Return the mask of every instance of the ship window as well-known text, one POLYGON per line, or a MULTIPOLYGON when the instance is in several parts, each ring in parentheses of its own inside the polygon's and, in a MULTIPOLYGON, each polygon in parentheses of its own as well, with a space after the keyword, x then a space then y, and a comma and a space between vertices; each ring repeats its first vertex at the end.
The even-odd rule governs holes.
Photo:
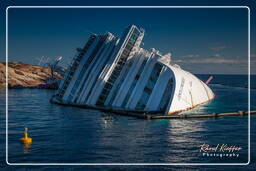
MULTIPOLYGON (((106 65, 103 65, 101 68, 100 73, 99 71, 97 76, 96 76, 92 85, 95 85, 97 81, 99 76, 102 72, 106 65)), ((90 96, 93 90, 94 86, 92 86, 89 91, 86 97, 85 98, 84 102, 86 102, 90 96)), ((112 49, 110 53, 108 53, 107 59, 108 59, 112 56, 113 52, 115 49, 113 46, 112 49)), ((108 89, 111 88, 112 85, 110 83, 110 86, 107 82, 106 84, 106 88, 108 89)))
POLYGON ((148 100, 150 96, 151 95, 144 92, 143 93, 141 97, 139 102, 138 103, 136 107, 137 110, 143 110, 145 107, 148 100))
POLYGON ((121 86, 123 84, 127 74, 128 74, 129 71, 131 66, 133 63, 130 61, 127 66, 124 72, 123 73, 123 74, 120 80, 119 81, 119 82, 115 88, 113 92, 113 94, 108 104, 111 105, 116 97, 117 93, 121 86))
POLYGON ((136 75, 128 91, 122 104, 122 108, 123 106, 124 108, 127 103, 137 83, 140 77, 140 75, 144 69, 147 59, 145 58, 142 63, 137 74, 136 75))
MULTIPOLYGON (((84 76, 84 80, 83 80, 79 89, 77 93, 76 100, 79 98, 82 91, 83 90, 88 77, 90 74, 94 66, 89 67, 91 66, 88 63, 87 67, 87 71, 88 70, 86 74, 86 76, 84 76)), ((95 56, 99 56, 97 57, 101 56, 101 55, 105 49, 105 46, 102 48, 98 47, 99 46, 102 45, 105 40, 106 39, 102 38, 100 43, 96 46, 99 48, 97 49, 101 49, 98 51, 99 50, 95 51, 94 49, 93 55, 92 53, 93 57, 92 59, 94 59, 95 56)), ((99 58, 95 58, 95 62, 93 63, 96 63, 97 62, 99 58)))
MULTIPOLYGON (((83 80, 82 84, 83 85, 87 79, 85 78, 88 78, 84 76, 85 73, 88 67, 91 63, 94 58, 98 52, 100 48, 103 44, 104 43, 104 39, 101 39, 97 44, 92 53, 87 60, 83 66, 77 78, 79 78, 75 81, 75 85, 73 87, 71 92, 73 92, 75 94, 77 88, 80 84, 83 77, 84 78, 84 82, 83 80)), ((82 86, 80 86, 82 87, 78 90, 78 94, 80 94, 80 89, 84 87, 82 86)))
POLYGON ((156 63, 150 75, 150 78, 149 78, 147 83, 145 87, 144 88, 143 92, 138 103, 137 102, 136 109, 139 110, 144 110, 145 107, 149 99, 153 89, 159 76, 160 75, 156 73, 160 73, 162 68, 162 65, 161 65, 157 63, 156 63))
POLYGON ((108 89, 112 87, 112 85, 108 83, 107 82, 105 88, 108 89))
POLYGON ((133 33, 137 35, 141 34, 140 33, 140 31, 136 28, 135 28, 133 33))
POLYGON ((140 77, 141 76, 137 74, 135 77, 135 80, 139 80, 140 77))
POLYGON ((153 91, 149 88, 147 87, 146 87, 145 86, 144 91, 149 94, 153 91))
MULTIPOLYGON (((118 65, 115 66, 114 70, 109 78, 110 82, 114 84, 118 77, 119 77, 120 73, 123 68, 123 67, 125 64, 130 53, 134 43, 130 42, 130 40, 126 43, 125 48, 124 50, 123 50, 117 63, 118 65)), ((112 88, 113 87, 111 87, 106 94, 106 98, 110 92, 112 88)), ((95 104, 101 104, 99 103, 103 104, 102 103, 104 104, 105 100, 105 98, 103 101, 98 103, 98 102, 95 104)))
POLYGON ((132 45, 128 44, 127 44, 125 49, 127 49, 128 51, 132 51, 130 50, 134 47, 132 45))
POLYGON ((167 107, 169 102, 171 99, 171 97, 173 89, 173 78, 171 78, 170 80, 169 78, 167 85, 165 89, 161 100, 159 104, 159 110, 164 111, 165 111, 167 107))
POLYGON ((133 45, 136 41, 135 39, 131 38, 129 41, 129 43, 133 45))

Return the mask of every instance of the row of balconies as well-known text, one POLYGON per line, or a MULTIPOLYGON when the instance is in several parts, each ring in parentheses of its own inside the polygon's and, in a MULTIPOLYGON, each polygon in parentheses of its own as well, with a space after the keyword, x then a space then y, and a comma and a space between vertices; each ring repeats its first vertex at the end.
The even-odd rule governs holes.
POLYGON ((83 49, 77 49, 77 50, 79 54, 75 57, 74 57, 72 62, 70 66, 68 74, 64 82, 63 86, 60 90, 58 94, 59 94, 60 97, 64 97, 63 96, 70 82, 71 81, 74 74, 82 58, 87 51, 89 47, 92 43, 96 36, 92 37, 91 37, 89 41, 88 41, 83 49))

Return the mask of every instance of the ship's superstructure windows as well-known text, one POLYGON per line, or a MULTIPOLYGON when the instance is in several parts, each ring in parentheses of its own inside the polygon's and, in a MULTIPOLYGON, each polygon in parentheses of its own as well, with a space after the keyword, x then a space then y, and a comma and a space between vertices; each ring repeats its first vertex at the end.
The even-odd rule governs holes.
POLYGON ((174 86, 173 83, 173 78, 171 78, 170 80, 169 78, 167 85, 165 89, 161 100, 159 105, 158 109, 162 111, 165 111, 167 107, 169 102, 171 99, 172 92, 174 87, 172 86, 174 86))
MULTIPOLYGON (((106 54, 107 56, 108 57, 104 60, 106 61, 101 67, 100 65, 100 69, 96 76, 94 78, 90 88, 89 89, 88 94, 86 94, 86 96, 83 101, 86 102, 90 96, 93 90, 94 86, 98 80, 98 79, 100 75, 103 71, 106 66, 106 64, 105 64, 107 61, 112 55, 115 49, 115 46, 113 46, 108 54, 106 54)), ((112 43, 116 43, 114 42, 116 41, 112 42, 112 43)), ((106 56, 102 57, 105 58, 105 57, 106 56)))
POLYGON ((134 89, 137 83, 144 68, 147 61, 147 58, 145 58, 142 63, 138 72, 135 76, 135 77, 127 93, 123 102, 121 106, 124 107, 125 107, 132 93, 132 92, 134 89))
POLYGON ((130 67, 128 66, 124 72, 124 73, 119 81, 119 82, 115 88, 113 92, 112 96, 110 100, 109 105, 111 105, 116 96, 118 91, 126 76, 130 67))
POLYGON ((87 70, 86 72, 84 71, 80 73, 84 75, 81 75, 81 78, 83 78, 83 80, 77 93, 75 101, 76 103, 80 95, 82 90, 83 90, 85 84, 88 79, 89 75, 90 75, 92 70, 95 66, 94 67, 95 63, 100 59, 98 57, 100 56, 104 50, 106 46, 103 46, 104 43, 105 45, 107 38, 108 40, 108 35, 104 35, 104 37, 103 35, 100 41, 95 49, 95 50, 90 57, 90 61, 89 62, 89 58, 86 64, 84 66, 87 70), (89 66, 92 62, 94 65, 89 66), (97 57, 95 57, 96 55, 97 57))
POLYGON ((59 96, 59 98, 63 98, 64 94, 66 91, 73 77, 75 72, 76 72, 77 68, 78 67, 81 60, 84 55, 88 50, 89 48, 95 40, 96 39, 96 35, 91 35, 85 46, 84 46, 82 50, 78 50, 78 55, 75 57, 74 57, 72 62, 64 78, 58 91, 57 96, 59 96))
POLYGON ((136 106, 136 109, 139 110, 143 110, 145 108, 150 96, 152 92, 156 82, 160 74, 161 70, 163 66, 158 63, 157 62, 154 66, 154 67, 147 82, 146 86, 145 86, 142 94, 139 101, 138 102, 136 106))
MULTIPOLYGON (((105 101, 117 79, 119 76, 132 50, 135 44, 137 39, 138 39, 139 35, 138 33, 140 33, 137 27, 131 27, 131 33, 128 32, 127 38, 128 40, 125 45, 124 49, 122 51, 114 69, 113 70, 110 76, 101 93, 96 103, 96 105, 104 105, 105 101)), ((126 42, 126 39, 125 40, 126 42)))
MULTIPOLYGON (((94 58, 100 49, 100 48, 102 45, 105 39, 104 36, 102 39, 101 37, 95 48, 94 49, 94 50, 85 63, 82 68, 82 69, 79 74, 75 83, 71 91, 71 94, 74 95, 77 90, 78 87, 85 74, 85 73, 89 66, 92 62, 94 58)), ((73 99, 68 99, 68 101, 70 101, 73 99)))

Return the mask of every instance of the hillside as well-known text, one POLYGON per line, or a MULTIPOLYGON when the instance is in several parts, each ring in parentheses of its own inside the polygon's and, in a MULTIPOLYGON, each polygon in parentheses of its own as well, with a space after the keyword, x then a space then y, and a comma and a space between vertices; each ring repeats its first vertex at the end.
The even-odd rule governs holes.
MULTIPOLYGON (((19 62, 9 62, 8 65, 8 86, 9 88, 38 86, 39 85, 43 84, 50 78, 50 74, 51 72, 49 68, 44 68, 39 66, 27 64, 19 62)), ((5 87, 6 83, 5 78, 6 80, 6 63, 4 62, 0 62, 0 87, 5 87)), ((56 79, 60 79, 63 77, 59 74, 54 72, 54 76, 56 79)))

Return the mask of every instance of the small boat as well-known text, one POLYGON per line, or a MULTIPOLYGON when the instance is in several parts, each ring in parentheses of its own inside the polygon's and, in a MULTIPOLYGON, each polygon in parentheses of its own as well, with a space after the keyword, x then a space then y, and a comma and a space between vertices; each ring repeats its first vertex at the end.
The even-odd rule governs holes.
POLYGON ((116 37, 112 34, 108 32, 102 35, 92 34, 86 43, 83 48, 78 48, 75 56, 66 73, 64 78, 61 83, 58 90, 51 100, 52 102, 61 104, 85 106, 93 108, 129 111, 141 113, 163 113, 168 115, 191 109, 198 105, 208 102, 214 98, 214 94, 207 84, 206 84, 191 73, 184 70, 178 65, 171 60, 171 53, 161 54, 158 50, 154 49, 146 50, 140 47, 145 31, 133 25, 126 28, 121 38, 116 37))

